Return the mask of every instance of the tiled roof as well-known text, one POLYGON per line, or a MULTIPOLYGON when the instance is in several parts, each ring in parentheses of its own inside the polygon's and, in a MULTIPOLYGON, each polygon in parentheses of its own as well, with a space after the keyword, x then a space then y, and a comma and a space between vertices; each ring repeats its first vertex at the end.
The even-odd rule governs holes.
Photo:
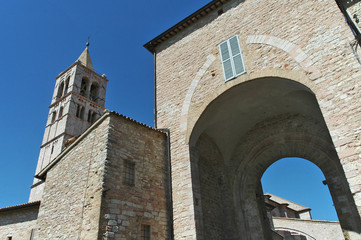
POLYGON ((30 202, 22 204, 16 205, 0 208, 0 212, 2 212, 14 210, 25 208, 33 206, 38 206, 40 205, 40 201, 36 201, 34 202, 30 202))
POLYGON ((297 212, 301 212, 311 210, 310 208, 304 206, 293 202, 277 196, 269 193, 264 194, 267 195, 269 195, 271 200, 280 204, 287 204, 287 207, 297 212))

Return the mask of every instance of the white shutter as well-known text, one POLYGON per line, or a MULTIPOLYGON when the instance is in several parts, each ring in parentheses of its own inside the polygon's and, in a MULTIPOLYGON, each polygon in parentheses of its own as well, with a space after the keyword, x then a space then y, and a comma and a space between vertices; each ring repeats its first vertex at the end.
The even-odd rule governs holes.
POLYGON ((245 72, 245 69, 238 38, 238 36, 235 36, 225 41, 219 45, 221 56, 223 68, 224 73, 225 81, 227 81, 245 72))

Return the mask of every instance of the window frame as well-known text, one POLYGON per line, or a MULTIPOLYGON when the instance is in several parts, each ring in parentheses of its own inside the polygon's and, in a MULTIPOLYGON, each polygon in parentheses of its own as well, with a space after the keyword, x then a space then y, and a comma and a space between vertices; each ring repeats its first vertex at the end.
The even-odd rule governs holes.
POLYGON ((247 72, 246 71, 242 50, 238 36, 239 35, 235 35, 222 42, 218 45, 220 56, 222 64, 223 74, 225 81, 226 82, 231 80, 247 72), (239 54, 233 55, 230 43, 230 40, 234 38, 235 37, 236 38, 239 49, 239 54), (240 55, 241 58, 243 71, 237 74, 236 72, 236 68, 234 58, 239 55, 240 55), (232 71, 232 76, 227 78, 225 68, 224 62, 228 60, 229 59, 230 60, 232 71), (227 43, 227 48, 230 57, 228 59, 224 60, 222 54, 222 50, 221 45, 225 44, 223 43, 227 43))
POLYGON ((147 224, 142 224, 141 227, 141 240, 150 240, 151 238, 151 226, 147 224))
POLYGON ((130 186, 135 186, 135 178, 136 174, 135 167, 135 162, 128 160, 124 160, 123 163, 123 184, 130 186))

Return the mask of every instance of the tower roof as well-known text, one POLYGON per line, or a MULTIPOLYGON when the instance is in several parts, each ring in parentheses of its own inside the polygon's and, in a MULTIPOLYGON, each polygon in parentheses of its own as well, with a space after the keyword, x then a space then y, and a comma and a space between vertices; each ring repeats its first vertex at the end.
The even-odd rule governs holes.
POLYGON ((92 63, 89 52, 88 47, 88 43, 87 46, 85 49, 82 53, 77 60, 78 61, 83 65, 88 68, 94 71, 92 63))

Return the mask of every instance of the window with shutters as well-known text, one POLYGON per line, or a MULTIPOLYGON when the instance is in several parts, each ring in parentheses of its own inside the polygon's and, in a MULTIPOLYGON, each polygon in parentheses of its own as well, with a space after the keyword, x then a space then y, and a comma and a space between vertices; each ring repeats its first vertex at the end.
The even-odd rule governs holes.
POLYGON ((245 68, 241 50, 238 38, 238 36, 236 35, 225 41, 220 44, 219 46, 224 73, 225 81, 228 81, 244 73, 245 73, 245 68))

